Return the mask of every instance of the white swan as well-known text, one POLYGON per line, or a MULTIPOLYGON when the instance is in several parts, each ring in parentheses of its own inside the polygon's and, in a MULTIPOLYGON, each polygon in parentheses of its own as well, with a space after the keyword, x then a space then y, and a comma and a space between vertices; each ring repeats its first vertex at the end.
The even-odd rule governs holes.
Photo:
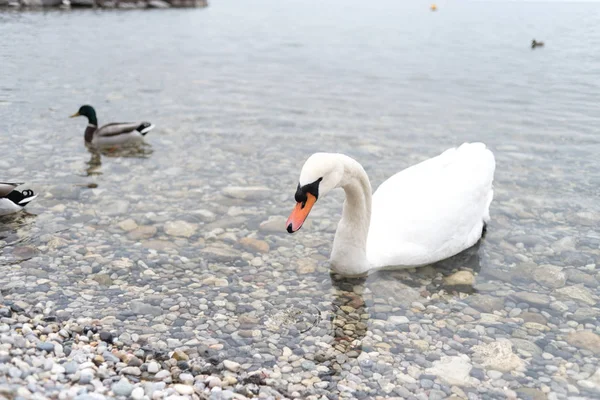
POLYGON ((342 187, 346 195, 341 218, 335 236, 330 260, 333 271, 348 276, 363 275, 373 270, 388 267, 405 268, 426 265, 448 258, 474 245, 481 237, 485 223, 489 221, 489 207, 493 198, 492 184, 495 168, 494 154, 482 143, 465 143, 459 147, 449 149, 437 156, 410 167, 394 175, 380 185, 373 195, 367 174, 359 163, 346 155, 331 153, 316 153, 309 157, 302 169, 295 197, 297 204, 286 224, 288 232, 292 233, 300 229, 317 199, 335 188, 342 187))

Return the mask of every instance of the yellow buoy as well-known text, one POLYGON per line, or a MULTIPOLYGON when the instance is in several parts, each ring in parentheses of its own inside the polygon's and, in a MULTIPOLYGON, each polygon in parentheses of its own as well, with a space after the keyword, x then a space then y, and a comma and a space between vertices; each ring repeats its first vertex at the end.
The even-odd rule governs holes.
POLYGON ((430 7, 431 11, 435 11, 437 10, 437 6, 434 4, 433 3, 430 7))

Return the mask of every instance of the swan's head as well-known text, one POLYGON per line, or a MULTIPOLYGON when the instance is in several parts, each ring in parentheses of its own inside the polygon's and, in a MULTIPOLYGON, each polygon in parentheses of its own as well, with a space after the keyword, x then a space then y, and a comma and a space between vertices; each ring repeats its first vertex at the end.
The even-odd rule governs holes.
POLYGON ((308 216, 313 206, 319 197, 324 195, 333 189, 340 186, 344 173, 344 166, 339 159, 339 155, 328 153, 315 153, 307 159, 301 171, 300 177, 295 196, 296 206, 289 217, 286 223, 287 230, 290 234, 300 229, 308 216))

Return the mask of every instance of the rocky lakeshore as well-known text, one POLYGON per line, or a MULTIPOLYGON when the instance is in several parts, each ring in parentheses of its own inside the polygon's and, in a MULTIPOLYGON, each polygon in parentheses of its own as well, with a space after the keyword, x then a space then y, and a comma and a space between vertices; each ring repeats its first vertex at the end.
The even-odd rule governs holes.
POLYGON ((95 320, 80 318, 76 320, 60 321, 50 313, 48 308, 30 308, 26 303, 16 302, 0 309, 0 361, 0 395, 5 398, 40 399, 48 398, 69 399, 98 399, 124 397, 138 400, 187 397, 220 399, 247 398, 240 393, 245 393, 251 397, 261 394, 281 396, 264 386, 266 375, 259 371, 249 374, 241 371, 241 365, 234 361, 218 359, 218 346, 201 346, 194 349, 195 359, 189 359, 189 345, 172 351, 149 349, 144 335, 122 333, 119 337, 109 330, 102 330, 102 325, 106 326, 106 320, 95 320))
MULTIPOLYGON (((600 241, 588 228, 598 223, 599 214, 570 209, 559 200, 539 209, 515 202, 501 191, 494 205, 495 216, 481 244, 436 266, 374 274, 365 280, 346 280, 329 274, 328 257, 342 200, 338 196, 323 197, 300 233, 290 236, 283 228, 293 200, 294 184, 284 193, 279 176, 293 183, 296 159, 279 157, 287 145, 287 138, 271 139, 271 148, 258 157, 251 146, 224 143, 217 133, 204 135, 201 152, 207 165, 219 165, 218 171, 206 170, 209 186, 191 164, 177 167, 178 157, 196 142, 193 135, 182 136, 178 144, 169 144, 167 135, 154 137, 154 147, 177 146, 177 151, 150 154, 161 167, 148 170, 149 159, 112 154, 93 164, 94 175, 74 178, 70 183, 37 184, 44 197, 26 212, 0 224, 1 303, 0 316, 0 390, 4 397, 78 399, 126 398, 143 399, 226 399, 230 398, 333 399, 590 399, 600 395, 600 318, 597 269, 600 241), (548 236, 549 227, 578 221, 581 227, 548 236), (536 223, 524 229, 522 220, 536 223)), ((388 165, 377 157, 385 151, 366 140, 348 144, 364 151, 363 158, 377 158, 383 176, 388 165)), ((84 158, 71 166, 81 172, 86 166, 84 158)), ((176 129, 194 131, 184 123, 176 129)))
POLYGON ((157 9, 180 8, 200 8, 208 6, 208 0, 0 0, 0 11, 2 8, 15 9, 41 9, 45 8, 72 9, 82 8, 115 9, 143 9, 148 8, 157 9))

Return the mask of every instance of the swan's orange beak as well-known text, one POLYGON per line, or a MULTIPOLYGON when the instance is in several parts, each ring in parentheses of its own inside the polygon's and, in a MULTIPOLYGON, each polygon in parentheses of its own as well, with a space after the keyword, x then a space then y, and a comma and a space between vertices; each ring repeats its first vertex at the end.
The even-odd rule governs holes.
POLYGON ((299 230, 308 216, 311 210, 317 199, 315 196, 310 193, 306 193, 307 199, 305 202, 298 202, 296 206, 290 215, 286 223, 288 233, 293 233, 299 230))

